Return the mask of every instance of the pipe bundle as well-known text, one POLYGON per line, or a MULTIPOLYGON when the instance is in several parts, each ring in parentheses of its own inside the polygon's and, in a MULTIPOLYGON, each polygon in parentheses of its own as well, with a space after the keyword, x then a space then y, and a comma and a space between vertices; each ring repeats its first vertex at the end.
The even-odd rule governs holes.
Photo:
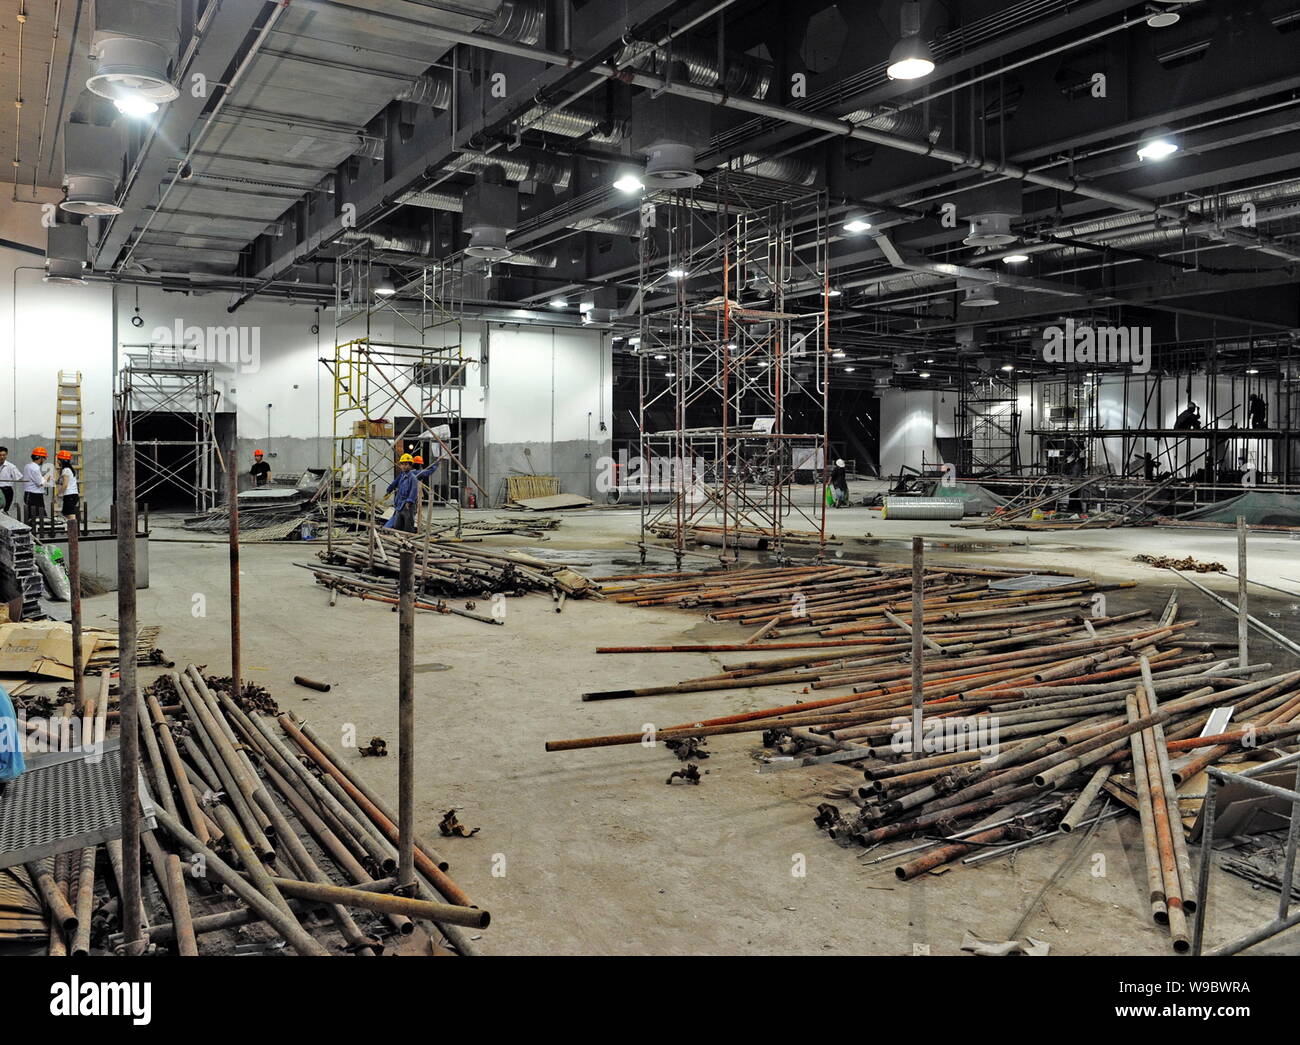
MULTIPOLYGON (((237 698, 192 666, 183 673, 170 673, 141 695, 142 771, 154 803, 159 830, 141 835, 156 891, 142 890, 142 916, 148 946, 187 955, 224 950, 228 945, 210 935, 238 926, 260 924, 297 954, 379 956, 390 941, 423 930, 433 952, 473 953, 462 927, 485 928, 490 919, 447 874, 447 863, 427 843, 415 838, 416 887, 413 891, 398 888, 397 816, 310 727, 285 714, 262 714, 266 701, 237 698), (177 710, 165 710, 159 698, 180 701, 177 710)), ((106 843, 114 887, 101 875, 104 897, 96 904, 96 847, 29 866, 28 871, 50 913, 50 954, 89 953, 93 930, 98 945, 110 949, 121 945, 123 878, 120 841, 106 843)))

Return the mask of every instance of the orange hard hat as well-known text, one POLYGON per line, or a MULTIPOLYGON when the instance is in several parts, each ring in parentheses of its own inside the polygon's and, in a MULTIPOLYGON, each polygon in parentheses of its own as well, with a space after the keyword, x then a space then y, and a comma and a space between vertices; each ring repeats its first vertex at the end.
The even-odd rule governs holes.
POLYGON ((255 457, 259 457, 264 456, 264 452, 260 448, 253 451, 255 457))
POLYGON ((67 450, 59 450, 56 455, 56 459, 60 460, 71 461, 73 456, 71 452, 67 450))
POLYGON ((423 457, 419 455, 415 455, 412 463, 422 465, 425 463, 423 457))
POLYGON ((48 456, 46 448, 41 446, 39 446, 33 449, 31 456, 35 456, 44 457, 48 456))

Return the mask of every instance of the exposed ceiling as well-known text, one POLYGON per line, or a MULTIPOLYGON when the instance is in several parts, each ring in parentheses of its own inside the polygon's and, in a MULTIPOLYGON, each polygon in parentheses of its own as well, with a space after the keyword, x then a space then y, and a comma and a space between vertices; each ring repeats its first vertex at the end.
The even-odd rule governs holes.
MULTIPOLYGON (((519 193, 520 213, 508 240, 511 256, 465 285, 476 309, 544 309, 549 301, 603 295, 613 315, 635 310, 641 262, 637 200, 611 187, 645 123, 639 107, 656 94, 683 101, 677 126, 701 132, 694 166, 707 176, 692 205, 705 216, 726 197, 755 205, 824 191, 829 217, 830 310, 838 344, 868 365, 906 354, 946 358, 972 345, 1011 354, 1029 349, 1040 326, 1066 314, 1145 323, 1178 352, 1288 350, 1300 322, 1300 65, 1300 0, 1203 0, 1136 4, 1119 0, 924 0, 921 37, 931 45, 938 68, 922 81, 890 80, 884 66, 900 31, 900 1, 656 0, 360 0, 229 0, 193 6, 205 33, 177 70, 178 83, 200 70, 222 87, 209 97, 174 101, 136 138, 122 191, 124 213, 91 231, 97 272, 228 287, 234 309, 254 294, 292 293, 332 301, 335 258, 359 250, 400 277, 446 261, 465 247, 464 193, 491 163, 519 193), (967 244, 972 217, 1002 211, 1014 241, 1003 248, 967 244), (1139 143, 1157 126, 1175 135, 1181 149, 1162 163, 1138 158, 1139 143), (867 236, 842 232, 844 217, 860 209, 875 226, 867 236), (996 304, 976 309, 961 304, 969 286, 985 287, 996 304), (1152 13, 1179 14, 1176 25, 1150 26, 1152 13)), ((48 50, 52 23, 33 14, 26 25, 24 84, 34 80, 33 38, 48 50)), ((86 70, 56 75, 53 97, 78 92, 86 70)), ((692 274, 686 293, 715 296, 717 277, 692 274)), ((63 0, 61 48, 82 5, 63 0)), ((33 164, 37 150, 28 106, 21 147, 33 164)), ((815 306, 820 286, 786 288, 815 306)), ((13 78, 10 32, 1 74, 13 78)))

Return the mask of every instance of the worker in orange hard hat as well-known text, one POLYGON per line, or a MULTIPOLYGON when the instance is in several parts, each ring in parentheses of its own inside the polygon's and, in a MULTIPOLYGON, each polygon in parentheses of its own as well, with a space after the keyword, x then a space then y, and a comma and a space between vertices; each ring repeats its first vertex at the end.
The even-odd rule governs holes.
POLYGON ((25 522, 37 533, 46 514, 45 497, 50 481, 50 475, 46 468, 47 451, 45 447, 39 446, 32 450, 29 463, 23 467, 25 522))
POLYGON ((254 452, 254 463, 249 474, 254 478, 255 486, 260 487, 266 486, 271 480, 271 467, 264 459, 265 455, 263 450, 257 448, 254 452))
POLYGON ((434 471, 437 466, 419 471, 414 471, 415 465, 423 463, 422 459, 404 452, 397 461, 398 474, 385 491, 391 493, 395 490, 394 502, 395 512, 386 524, 385 528, 415 533, 420 483, 434 471))
POLYGON ((77 475, 73 465, 73 453, 65 449, 57 451, 56 458, 57 479, 56 484, 56 494, 61 499, 60 512, 65 518, 77 517, 79 506, 79 485, 77 475))

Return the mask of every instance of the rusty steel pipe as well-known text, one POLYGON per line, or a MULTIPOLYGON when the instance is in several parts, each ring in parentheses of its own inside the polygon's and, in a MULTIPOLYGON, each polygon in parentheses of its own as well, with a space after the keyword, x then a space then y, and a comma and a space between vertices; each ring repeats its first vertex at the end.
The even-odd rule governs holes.
POLYGON ((120 442, 117 447, 116 474, 118 643, 119 647, 120 773, 120 812, 122 855, 122 923, 126 951, 133 955, 142 954, 146 946, 142 915, 140 802, 139 785, 140 757, 139 716, 136 655, 138 641, 136 543, 137 518, 134 443, 120 442))
POLYGON ((170 888, 169 900, 173 918, 174 933, 179 956, 198 956, 197 940, 180 859, 175 853, 166 855, 166 875, 170 888))

